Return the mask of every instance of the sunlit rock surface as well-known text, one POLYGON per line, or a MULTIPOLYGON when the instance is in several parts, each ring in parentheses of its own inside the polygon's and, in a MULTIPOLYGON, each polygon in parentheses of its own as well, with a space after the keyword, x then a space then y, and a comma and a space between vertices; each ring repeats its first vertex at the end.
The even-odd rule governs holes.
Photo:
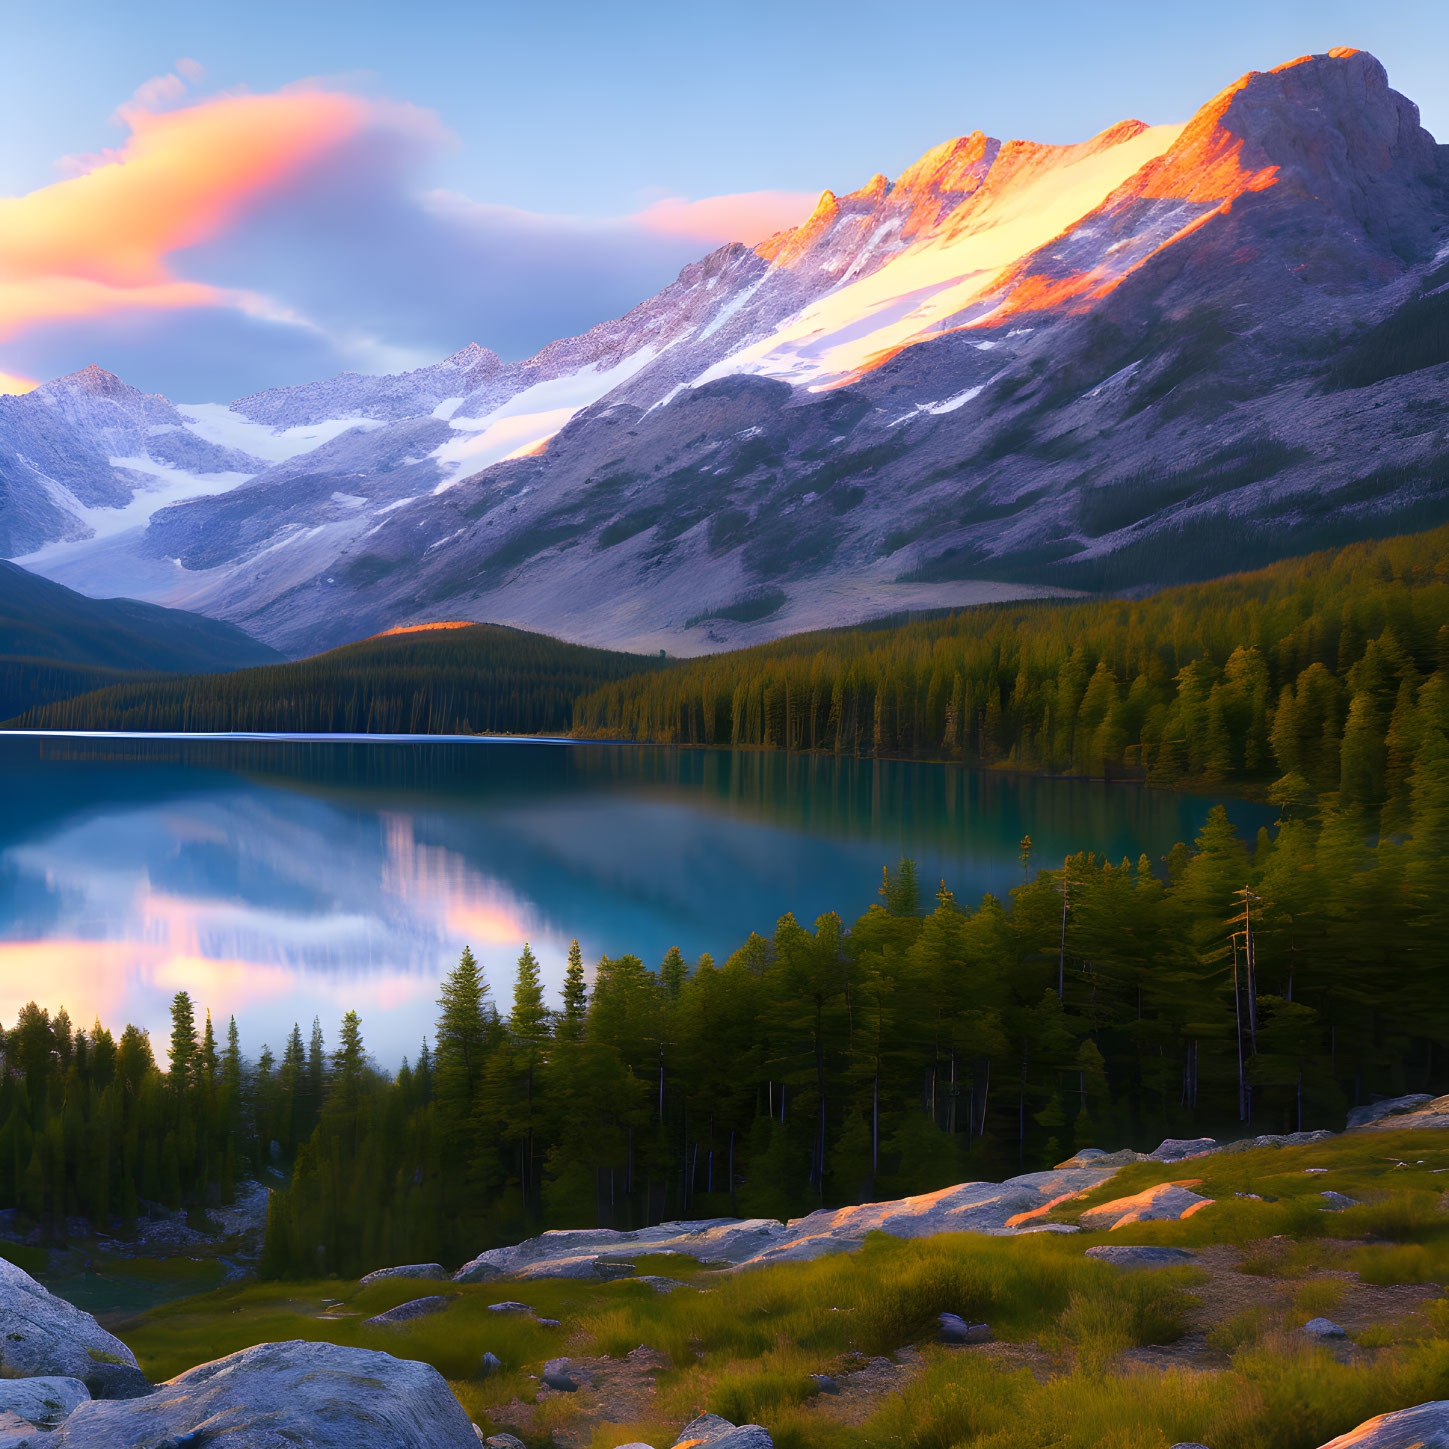
POLYGON ((1449 1449, 1449 1400, 1440 1400, 1375 1417, 1323 1445, 1320 1449, 1449 1449))
POLYGON ((1183 1219, 1209 1205, 1213 1200, 1189 1190, 1201 1180, 1193 1179, 1185 1182, 1157 1184, 1138 1193, 1091 1207, 1080 1214, 1079 1221, 1084 1228, 1114 1230, 1145 1221, 1183 1219))
POLYGON ((1116 1168, 1065 1167, 1016 1177, 1004 1183, 969 1183, 899 1200, 819 1211, 794 1221, 719 1219, 671 1223, 630 1231, 600 1229, 551 1231, 511 1247, 487 1250, 454 1275, 457 1282, 477 1282, 497 1278, 624 1276, 623 1264, 639 1254, 681 1253, 718 1266, 747 1267, 782 1261, 806 1260, 859 1247, 869 1232, 879 1231, 907 1239, 963 1230, 1005 1235, 1042 1230, 1034 1222, 1012 1227, 1011 1219, 1094 1187, 1111 1176, 1116 1168))
POLYGON ((1441 1130, 1449 1127, 1449 1094, 1435 1098, 1419 1096, 1395 1099, 1361 1111, 1372 1111, 1380 1114, 1370 1119, 1350 1120, 1350 1129, 1368 1131, 1441 1130))

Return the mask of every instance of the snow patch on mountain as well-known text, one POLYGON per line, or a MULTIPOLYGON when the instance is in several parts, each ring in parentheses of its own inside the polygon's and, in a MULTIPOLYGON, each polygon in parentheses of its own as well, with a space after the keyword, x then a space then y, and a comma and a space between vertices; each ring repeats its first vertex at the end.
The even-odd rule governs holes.
POLYGON ((435 448, 430 456, 448 472, 434 491, 439 494, 489 464, 532 451, 552 437, 577 414, 644 369, 665 350, 646 345, 603 370, 596 365, 532 384, 484 415, 474 417, 451 415, 446 420, 459 435, 435 448))
POLYGON ((1100 150, 1084 147, 1040 148, 986 194, 977 193, 957 212, 866 275, 834 288, 787 319, 768 336, 713 364, 696 379, 699 383, 741 372, 780 378, 818 390, 850 379, 883 357, 947 327, 987 296, 1006 270, 1086 218, 1137 171, 1170 148, 1185 128, 1168 125, 1146 128, 1100 150))
POLYGON ((249 420, 224 404, 177 404, 177 410, 195 434, 220 446, 239 449, 269 463, 283 462, 306 453, 352 429, 368 431, 384 426, 383 421, 357 416, 338 418, 280 429, 249 420))

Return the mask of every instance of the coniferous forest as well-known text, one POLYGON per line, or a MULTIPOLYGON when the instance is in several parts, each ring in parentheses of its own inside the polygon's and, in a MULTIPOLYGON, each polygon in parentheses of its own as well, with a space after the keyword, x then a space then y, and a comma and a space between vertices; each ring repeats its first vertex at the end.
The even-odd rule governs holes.
POLYGON ((1140 601, 1040 602, 989 606, 884 629, 853 629, 799 636, 602 686, 575 707, 575 732, 593 737, 960 761, 967 764, 1136 779, 1176 787, 1272 788, 1287 802, 1331 792, 1390 833, 1405 828, 1413 761, 1449 724, 1449 527, 1282 562, 1262 571, 1163 592, 1140 601))
POLYGON ((300 661, 221 673, 140 678, 32 708, 11 723, 19 728, 88 730, 458 734, 481 733, 555 733, 570 728, 574 698, 602 683, 659 667, 661 659, 570 644, 522 630, 482 624, 384 634, 300 661))
POLYGON ((726 960, 604 958, 589 977, 575 948, 559 1006, 545 1002, 537 962, 525 945, 513 983, 488 983, 468 950, 443 984, 435 1035, 394 1074, 368 1057, 364 1023, 349 1012, 330 1047, 318 1026, 248 1060, 232 1028, 223 1047, 180 993, 163 1064, 138 1028, 81 1030, 31 1004, 4 1038, 7 1069, 0 1087, 0 1194, 43 1225, 77 1215, 125 1224, 149 1201, 204 1210, 264 1161, 293 1169, 290 1187, 272 1194, 264 1273, 351 1274, 391 1261, 458 1261, 544 1226, 615 1225, 731 1213, 771 1216, 910 1193, 1055 1163, 1080 1146, 1150 1145, 1163 1137, 1340 1127, 1347 1108, 1376 1094, 1443 1089, 1449 1074, 1449 1010, 1436 943, 1449 937, 1443 862, 1449 852, 1449 745, 1442 737, 1421 751, 1409 782, 1407 832, 1373 843, 1355 814, 1329 805, 1289 814, 1277 831, 1243 843, 1218 808, 1193 845, 1178 845, 1163 861, 1104 861, 1084 853, 1046 871, 1022 841, 1022 881, 1008 901, 957 902, 946 883, 920 882, 908 860, 883 876, 880 902, 855 921, 780 919, 770 935, 750 934, 726 960))

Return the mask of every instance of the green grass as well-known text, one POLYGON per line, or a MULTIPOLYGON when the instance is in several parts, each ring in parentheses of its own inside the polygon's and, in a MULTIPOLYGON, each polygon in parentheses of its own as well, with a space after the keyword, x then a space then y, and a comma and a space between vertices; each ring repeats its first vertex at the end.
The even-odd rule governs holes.
POLYGON ((909 1449, 1090 1449, 1160 1449, 1177 1442, 1203 1442, 1220 1449, 1310 1449, 1372 1415, 1442 1395, 1449 1380, 1449 1342, 1439 1338, 1411 1348, 1395 1359, 1358 1367, 1343 1365, 1327 1351, 1284 1339, 1241 1352, 1230 1370, 1219 1372, 1139 1372, 1123 1376, 1081 1370, 1040 1382, 1028 1371, 1003 1372, 984 1359, 940 1353, 905 1393, 887 1402, 853 1440, 836 1437, 837 1445, 886 1445, 909 1449))
POLYGON ((435 1364, 478 1424, 502 1428, 494 1413, 515 1400, 536 1404, 529 1449, 545 1449, 553 1429, 580 1428, 583 1396, 538 1396, 537 1368, 549 1357, 622 1356, 643 1343, 667 1356, 649 1419, 593 1427, 582 1439, 597 1449, 638 1441, 666 1445, 677 1427, 703 1410, 769 1426, 779 1449, 1155 1449, 1185 1440, 1224 1449, 1310 1449, 1372 1415, 1449 1394, 1449 1300, 1432 1301, 1397 1322, 1375 1324, 1358 1335, 1360 1362, 1347 1363, 1293 1331, 1314 1315, 1335 1316, 1351 1284, 1315 1268, 1353 1269, 1374 1284, 1449 1280, 1449 1213, 1444 1206, 1449 1133, 1375 1134, 1168 1165, 1139 1163, 1057 1216, 1161 1182, 1196 1177, 1214 1204, 1186 1220, 1133 1225, 1129 1242, 1239 1245, 1241 1269, 1280 1282, 1268 1302, 1230 1315, 1207 1334, 1218 1368, 1160 1372, 1129 1368, 1131 1349, 1173 1345, 1184 1332, 1204 1270, 1195 1266, 1130 1274, 1082 1256, 1088 1245, 1125 1236, 1101 1232, 1002 1239, 963 1234, 907 1241, 873 1233, 860 1251, 735 1274, 672 1257, 638 1260, 639 1271, 676 1278, 688 1285, 666 1295, 638 1282, 534 1281, 452 1287, 457 1299, 443 1313, 391 1329, 369 1328, 363 1320, 406 1300, 441 1290, 434 1282, 386 1279, 364 1288, 352 1281, 231 1285, 145 1314, 121 1330, 153 1380, 267 1339, 309 1338, 376 1348, 435 1364), (842 1424, 809 1379, 918 1344, 926 1367, 861 1425, 842 1424), (932 1321, 943 1310, 992 1324, 1002 1352, 935 1348, 932 1321), (561 1327, 487 1311, 502 1299, 521 1299, 561 1327), (1325 1212, 1320 1193, 1329 1186, 1361 1201, 1346 1212, 1325 1212), (484 1351, 498 1355, 504 1371, 484 1381, 476 1376, 484 1351))

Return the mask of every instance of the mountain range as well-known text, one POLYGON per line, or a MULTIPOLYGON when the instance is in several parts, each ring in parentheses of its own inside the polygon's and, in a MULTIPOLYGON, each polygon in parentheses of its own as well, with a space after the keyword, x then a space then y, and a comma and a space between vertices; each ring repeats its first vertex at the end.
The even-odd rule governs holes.
POLYGON ((513 363, 475 344, 434 365, 389 378, 351 374, 218 404, 172 405, 94 367, 0 403, 0 553, 86 593, 126 593, 224 618, 291 655, 431 618, 495 620, 593 644, 695 653, 906 609, 1073 590, 1139 591, 1234 570, 1330 543, 1449 520, 1449 157, 1369 54, 1338 49, 1240 78, 1179 126, 1125 121, 1076 146, 997 140, 977 132, 939 145, 891 182, 879 174, 848 195, 825 192, 807 221, 756 246, 722 246, 631 312, 513 363))

